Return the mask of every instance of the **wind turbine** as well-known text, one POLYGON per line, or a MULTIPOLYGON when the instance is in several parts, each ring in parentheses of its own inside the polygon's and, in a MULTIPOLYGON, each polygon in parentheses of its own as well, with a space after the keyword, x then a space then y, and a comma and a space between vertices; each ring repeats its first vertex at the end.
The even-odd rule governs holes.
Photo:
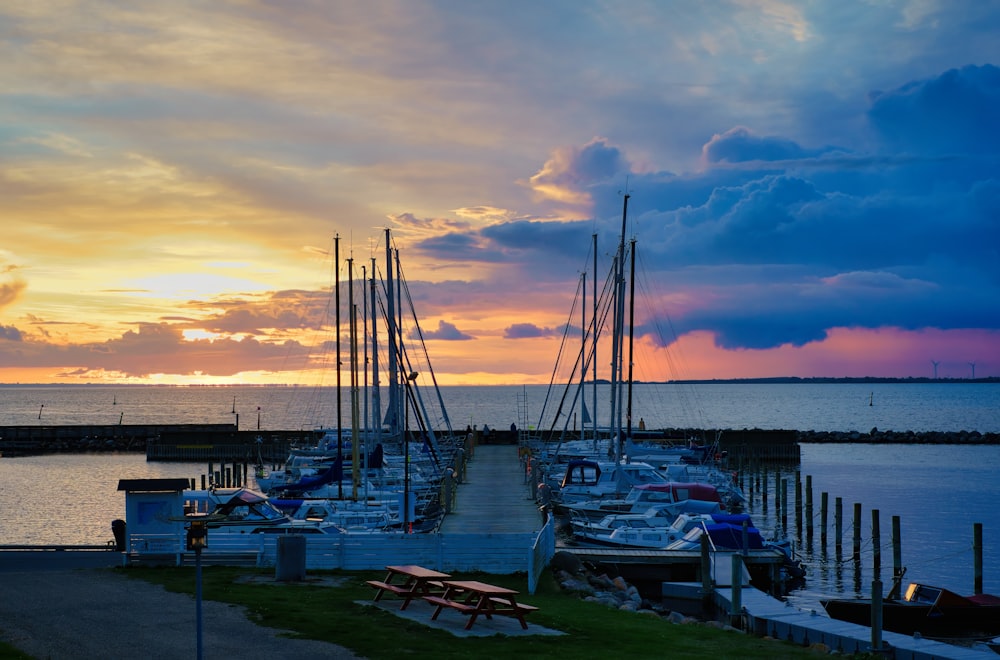
POLYGON ((971 369, 971 379, 975 381, 975 367, 976 363, 974 362, 970 362, 968 363, 971 369))
POLYGON ((933 376, 934 380, 938 380, 938 366, 940 363, 940 361, 931 360, 933 367, 933 376))

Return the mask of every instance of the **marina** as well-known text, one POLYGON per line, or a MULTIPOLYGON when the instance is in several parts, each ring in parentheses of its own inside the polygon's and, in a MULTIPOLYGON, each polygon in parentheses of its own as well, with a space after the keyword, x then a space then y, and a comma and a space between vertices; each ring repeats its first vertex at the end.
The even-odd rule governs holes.
MULTIPOLYGON (((973 583, 971 540, 972 523, 984 521, 984 591, 996 593, 999 577, 989 568, 1000 563, 994 538, 998 535, 989 507, 998 495, 989 465, 995 464, 997 447, 983 444, 932 444, 802 443, 798 464, 781 461, 764 466, 745 464, 739 468, 741 484, 748 496, 747 511, 766 535, 785 528, 808 569, 805 587, 791 591, 781 604, 781 613, 823 619, 822 626, 833 625, 818 606, 821 597, 866 595, 872 577, 873 549, 868 522, 873 508, 902 518, 902 561, 911 575, 967 593, 973 583), (918 506, 916 484, 947 483, 951 486, 936 493, 938 507, 918 506), (833 504, 838 497, 844 502, 840 536, 836 530, 833 504), (854 526, 863 520, 859 553, 854 552, 854 526)), ((148 460, 144 452, 128 453, 55 454, 0 458, 0 487, 25 493, 25 507, 0 514, 5 538, 11 545, 36 546, 41 543, 100 546, 111 540, 110 519, 125 516, 124 496, 113 488, 123 478, 181 477, 197 483, 210 466, 205 461, 185 462, 148 460), (43 484, 59 483, 64 497, 54 501, 43 484), (30 509, 32 517, 17 516, 30 509)), ((462 544, 473 551, 465 566, 483 566, 484 558, 502 545, 497 534, 512 534, 520 551, 493 559, 486 570, 509 570, 513 561, 528 571, 528 549, 534 548, 543 524, 514 444, 480 445, 478 455, 469 461, 466 481, 458 487, 454 511, 443 519, 440 535, 414 534, 403 540, 405 552, 391 548, 393 534, 374 542, 385 544, 385 554, 367 564, 346 564, 352 566, 415 562, 428 567, 444 567, 437 559, 457 550, 447 539, 462 533, 462 544), (512 511, 522 511, 525 529, 467 531, 471 520, 515 522, 512 511), (494 465, 486 469, 489 450, 497 450, 511 472, 494 465), (518 499, 500 503, 498 492, 518 499), (489 480, 489 476, 501 477, 503 486, 489 480), (486 495, 475 495, 475 488, 484 486, 486 495)), ((217 534, 212 541, 219 553, 242 557, 250 565, 270 565, 277 560, 277 539, 264 534, 251 558, 217 534)), ((342 539, 339 549, 316 554, 327 558, 309 566, 334 567, 334 557, 363 557, 374 545, 370 538, 363 544, 355 537, 342 539)), ((689 573, 673 579, 698 576, 698 553, 686 558, 689 573)), ((483 391, 485 406, 496 392, 483 391)), ((245 477, 253 486, 253 469, 245 477)), ((890 557, 887 534, 884 555, 890 557)), ((213 471, 225 467, 216 461, 213 471)), ((508 388, 513 398, 518 388, 508 388)), ((462 415, 476 420, 476 413, 462 415)), ((500 432, 494 438, 508 440, 500 432)))

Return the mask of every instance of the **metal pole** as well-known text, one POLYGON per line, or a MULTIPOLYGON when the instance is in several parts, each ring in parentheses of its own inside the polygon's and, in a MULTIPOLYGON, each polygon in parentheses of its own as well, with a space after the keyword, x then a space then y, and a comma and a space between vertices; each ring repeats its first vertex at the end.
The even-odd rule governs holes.
POLYGON ((202 610, 202 574, 201 551, 200 547, 195 547, 196 565, 196 612, 197 646, 197 659, 202 660, 203 656, 203 633, 202 610))

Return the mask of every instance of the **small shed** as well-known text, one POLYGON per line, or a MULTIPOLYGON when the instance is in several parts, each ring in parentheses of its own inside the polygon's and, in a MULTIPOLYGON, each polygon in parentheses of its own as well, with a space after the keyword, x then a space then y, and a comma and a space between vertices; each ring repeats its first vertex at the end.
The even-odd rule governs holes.
POLYGON ((179 529, 177 519, 182 518, 184 514, 184 501, 183 492, 189 485, 189 480, 182 478, 159 478, 155 479, 120 479, 117 490, 125 492, 125 528, 124 549, 130 552, 132 548, 132 535, 140 535, 147 539, 154 538, 161 535, 164 539, 175 536, 179 529))

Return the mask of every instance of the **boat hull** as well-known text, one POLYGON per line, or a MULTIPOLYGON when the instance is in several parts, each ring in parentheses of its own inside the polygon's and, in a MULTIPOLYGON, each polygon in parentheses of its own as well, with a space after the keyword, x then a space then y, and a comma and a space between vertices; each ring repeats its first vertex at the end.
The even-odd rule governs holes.
MULTIPOLYGON (((938 606, 920 603, 915 604, 904 601, 884 601, 882 608, 882 628, 888 631, 911 635, 918 633, 925 637, 943 639, 988 639, 1000 635, 1000 605, 938 606)), ((833 599, 820 602, 831 618, 866 626, 871 626, 871 602, 863 599, 833 599)))

